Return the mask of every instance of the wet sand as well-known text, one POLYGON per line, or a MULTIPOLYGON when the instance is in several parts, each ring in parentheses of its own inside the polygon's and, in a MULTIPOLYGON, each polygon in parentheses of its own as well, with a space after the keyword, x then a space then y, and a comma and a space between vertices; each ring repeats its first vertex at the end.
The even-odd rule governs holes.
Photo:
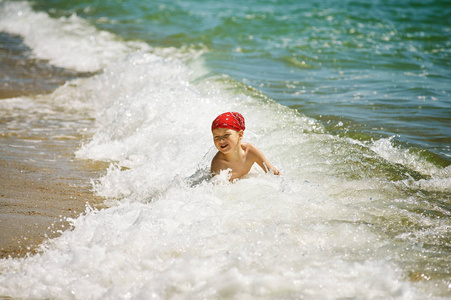
MULTIPOLYGON (((99 206, 103 200, 93 194, 89 185, 89 177, 82 176, 95 175, 96 171, 88 168, 90 163, 84 162, 77 162, 87 170, 74 170, 76 177, 72 178, 65 178, 59 175, 57 170, 41 168, 27 162, 0 160, 0 177, 0 258, 9 257, 19 257, 35 253, 44 240, 58 236, 62 230, 69 229, 69 224, 65 221, 65 217, 76 217, 85 211, 86 202, 93 206, 99 206)), ((61 165, 72 168, 63 162, 61 165)))
MULTIPOLYGON (((74 153, 81 143, 83 137, 73 132, 72 138, 54 138, 55 128, 46 128, 44 122, 43 127, 39 128, 32 122, 33 129, 39 129, 37 134, 33 131, 17 133, 9 131, 0 135, 0 257, 19 257, 35 253, 38 249, 40 244, 48 238, 56 237, 64 230, 69 229, 69 225, 65 218, 70 217, 76 217, 85 211, 87 202, 93 207, 101 207, 103 199, 94 195, 91 181, 100 177, 107 164, 76 159, 74 153)), ((6 124, 0 116, 0 126, 6 124)), ((70 134, 70 130, 64 128, 64 134, 70 134)))
POLYGON ((59 128, 55 126, 55 120, 49 120, 45 114, 39 114, 34 119, 30 117, 26 118, 16 117, 10 122, 8 117, 0 117, 0 229, 0 258, 11 256, 16 257, 34 253, 45 239, 58 236, 60 231, 70 228, 64 218, 78 216, 85 211, 87 202, 94 207, 101 206, 103 199, 94 195, 91 181, 99 178, 106 168, 106 164, 77 159, 74 154, 86 137, 79 134, 76 126, 59 128), (23 129, 28 125, 30 129, 23 129), (48 121, 54 125, 49 126, 48 121), (17 129, 11 126, 11 122, 17 129))
MULTIPOLYGON (((86 137, 79 134, 80 125, 77 120, 69 120, 70 125, 61 125, 67 123, 67 116, 59 117, 52 113, 33 115, 26 112, 9 114, 0 110, 0 258, 9 257, 18 257, 35 253, 44 240, 58 236, 61 231, 69 228, 66 217, 76 217, 85 211, 85 205, 98 206, 104 201, 92 193, 90 181, 99 177, 105 168, 105 164, 75 159, 74 153, 86 137)), ((22 96, 30 96, 49 93, 72 78, 93 75, 86 73, 80 73, 51 66, 45 61, 34 59, 30 49, 25 45, 20 37, 0 32, 0 102, 7 98, 22 96)), ((94 120, 81 120, 82 126, 90 126, 94 120)))

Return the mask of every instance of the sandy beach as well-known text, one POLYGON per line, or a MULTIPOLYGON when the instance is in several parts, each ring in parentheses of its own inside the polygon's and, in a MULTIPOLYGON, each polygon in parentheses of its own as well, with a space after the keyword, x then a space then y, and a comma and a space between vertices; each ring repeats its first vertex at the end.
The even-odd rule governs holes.
MULTIPOLYGON (((92 194, 90 180, 98 177, 102 168, 101 164, 76 159, 74 153, 80 145, 84 137, 78 133, 76 125, 58 127, 62 122, 54 117, 51 112, 30 116, 28 112, 15 109, 14 111, 2 111, 0 116, 0 257, 18 257, 34 253, 45 239, 58 236, 61 231, 69 228, 66 218, 78 216, 85 211, 86 203, 95 206, 103 202, 92 194)), ((49 93, 72 78, 90 74, 80 74, 72 71, 54 67, 41 60, 31 58, 30 49, 24 45, 20 37, 0 32, 0 102, 9 98, 49 93)))
POLYGON ((18 257, 35 253, 39 246, 44 240, 58 236, 61 231, 69 228, 66 217, 76 217, 85 211, 86 202, 95 207, 103 200, 93 195, 89 185, 89 174, 93 175, 96 171, 86 162, 78 162, 82 170, 76 170, 75 166, 65 163, 60 164, 65 168, 71 168, 75 177, 69 178, 62 176, 53 168, 44 168, 22 161, 0 160, 0 166, 1 170, 0 177, 0 225, 2 229, 0 233, 0 257, 18 257))

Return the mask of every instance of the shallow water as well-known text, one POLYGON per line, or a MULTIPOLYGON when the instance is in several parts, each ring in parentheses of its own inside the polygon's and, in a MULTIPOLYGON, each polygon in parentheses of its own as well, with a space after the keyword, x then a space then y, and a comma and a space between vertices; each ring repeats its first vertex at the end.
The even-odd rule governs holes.
MULTIPOLYGON (((24 259, 0 260, 0 295, 29 298, 91 299, 206 298, 320 298, 386 298, 417 299, 451 297, 450 252, 450 201, 451 181, 446 144, 440 134, 434 136, 439 146, 427 146, 424 134, 412 129, 395 137, 392 128, 405 128, 401 124, 412 124, 407 113, 417 100, 404 102, 405 120, 388 116, 391 109, 371 109, 381 104, 372 97, 381 93, 373 83, 385 77, 376 71, 367 76, 367 69, 352 60, 331 73, 334 58, 340 58, 340 52, 327 54, 329 60, 305 69, 301 60, 297 68, 280 59, 277 41, 267 42, 293 30, 290 22, 265 39, 266 31, 253 30, 249 53, 242 43, 238 52, 235 38, 250 37, 244 20, 317 16, 325 24, 339 17, 354 22, 338 5, 323 9, 320 4, 300 8, 291 14, 278 14, 279 5, 258 3, 250 9, 234 3, 207 3, 209 10, 202 10, 193 3, 145 4, 137 11, 134 1, 118 7, 105 0, 95 4, 54 2, 35 2, 41 12, 33 11, 26 2, 0 2, 0 30, 22 36, 35 55, 57 66, 82 71, 101 71, 94 76, 70 81, 49 94, 1 100, 2 110, 9 114, 23 117, 45 111, 59 118, 59 126, 64 126, 63 116, 69 116, 81 133, 90 136, 75 152, 77 158, 111 162, 105 176, 94 180, 94 191, 105 198, 108 208, 100 210, 87 208, 86 214, 72 221, 74 228, 45 245, 41 254, 24 259), (266 174, 256 168, 246 177, 231 185, 223 175, 210 179, 205 175, 214 151, 209 127, 215 115, 228 110, 241 112, 246 119, 245 140, 258 146, 281 171, 281 176, 266 174), (348 78, 346 86, 333 85, 341 69, 348 78), (200 28, 183 35, 192 19, 199 20, 200 28), (303 84, 307 91, 293 103, 290 98, 303 84), (223 24, 238 26, 231 32, 222 28, 223 24), (360 101, 374 101, 374 105, 360 105, 360 101), (343 95, 326 103, 327 96, 343 95), (83 120, 96 120, 83 128, 83 120), (302 77, 293 85, 292 79, 302 73, 302 77), (327 115, 321 107, 333 107, 327 115), (352 75, 357 69, 362 70, 356 78, 352 75)), ((436 105, 447 111, 446 99, 434 94, 436 105)), ((401 89, 394 92, 409 100, 417 93, 401 89)), ((365 26, 378 26, 377 20, 361 20, 355 11, 355 18, 365 26)), ((310 46, 331 42, 331 35, 327 35, 310 46)), ((450 116, 427 114, 442 123, 450 116)), ((437 78, 437 87, 449 94, 441 78, 437 78)), ((399 65, 399 74, 391 70, 394 80, 407 68, 399 65)), ((332 34, 334 25, 318 33, 332 34)), ((371 50, 364 47, 362 57, 371 50)), ((445 127, 434 126, 440 133, 445 127)), ((311 32, 302 34, 308 40, 311 32)))
POLYGON ((124 39, 145 41, 152 46, 207 49, 203 59, 209 74, 227 74, 236 80, 256 88, 272 99, 321 121, 329 130, 341 135, 359 139, 386 138, 394 135, 401 144, 432 152, 437 163, 450 164, 450 133, 449 128, 451 109, 449 80, 451 67, 450 10, 448 1, 434 1, 422 2, 411 0, 400 3, 391 1, 316 1, 305 3, 295 1, 271 2, 254 0, 245 5, 236 1, 176 1, 169 3, 163 0, 137 4, 133 1, 124 1, 121 6, 106 0, 93 4, 89 1, 78 1, 76 6, 65 1, 37 1, 35 7, 49 12, 54 16, 68 16, 74 12, 102 29, 112 32, 124 39))
MULTIPOLYGON (((302 3, 295 1, 272 2, 255 0, 244 5, 240 2, 194 1, 154 1, 138 4, 134 1, 122 1, 120 6, 111 0, 66 2, 68 1, 33 1, 35 8, 60 19, 65 36, 47 28, 43 30, 37 29, 27 39, 37 56, 43 56, 58 65, 84 71, 98 70, 114 60, 116 55, 129 51, 117 38, 129 41, 126 46, 141 49, 147 45, 161 47, 167 51, 168 47, 205 49, 202 59, 208 70, 206 75, 227 75, 238 81, 256 88, 272 99, 320 121, 330 132, 362 140, 396 137, 396 142, 409 148, 416 148, 429 153, 435 163, 450 165, 450 135, 449 126, 451 110, 449 79, 451 62, 450 53, 451 10, 447 1, 434 1, 422 2, 410 0, 401 3, 390 1, 317 1, 302 3), (87 21, 100 29, 115 33, 116 38, 105 32, 92 39, 94 32, 81 25, 87 21), (54 40, 62 44, 56 48, 52 47, 54 40), (37 43, 42 38, 48 43, 37 43), (74 19, 74 14, 84 19, 74 19)), ((13 31, 22 32, 34 22, 47 23, 47 19, 38 14, 7 23, 13 31)))

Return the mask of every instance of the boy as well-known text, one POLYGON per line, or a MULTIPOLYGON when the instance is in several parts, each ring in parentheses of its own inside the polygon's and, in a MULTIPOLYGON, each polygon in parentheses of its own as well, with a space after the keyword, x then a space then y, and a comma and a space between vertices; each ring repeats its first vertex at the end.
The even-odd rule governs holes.
POLYGON ((223 170, 231 169, 231 181, 237 178, 240 178, 249 172, 255 162, 266 172, 272 170, 274 174, 279 175, 279 171, 267 160, 261 151, 251 144, 247 143, 241 142, 245 128, 245 122, 243 117, 240 113, 234 112, 227 112, 218 116, 213 122, 211 127, 215 146, 218 150, 211 163, 211 168, 212 176, 218 175, 223 170))

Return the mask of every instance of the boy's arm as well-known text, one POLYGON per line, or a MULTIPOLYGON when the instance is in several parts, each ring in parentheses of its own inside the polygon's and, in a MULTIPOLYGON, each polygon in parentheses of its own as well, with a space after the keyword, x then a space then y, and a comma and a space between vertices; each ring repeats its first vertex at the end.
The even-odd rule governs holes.
POLYGON ((218 152, 214 157, 212 160, 210 168, 210 170, 212 177, 213 177, 220 174, 221 170, 222 170, 226 169, 225 165, 222 163, 220 158, 219 157, 220 153, 218 152))
POLYGON ((250 149, 251 153, 254 158, 255 162, 266 172, 272 170, 275 175, 279 175, 280 174, 279 170, 272 165, 258 148, 252 145, 250 145, 250 149))
POLYGON ((219 174, 220 169, 219 168, 216 155, 212 160, 210 168, 210 170, 212 177, 213 177, 219 174))

